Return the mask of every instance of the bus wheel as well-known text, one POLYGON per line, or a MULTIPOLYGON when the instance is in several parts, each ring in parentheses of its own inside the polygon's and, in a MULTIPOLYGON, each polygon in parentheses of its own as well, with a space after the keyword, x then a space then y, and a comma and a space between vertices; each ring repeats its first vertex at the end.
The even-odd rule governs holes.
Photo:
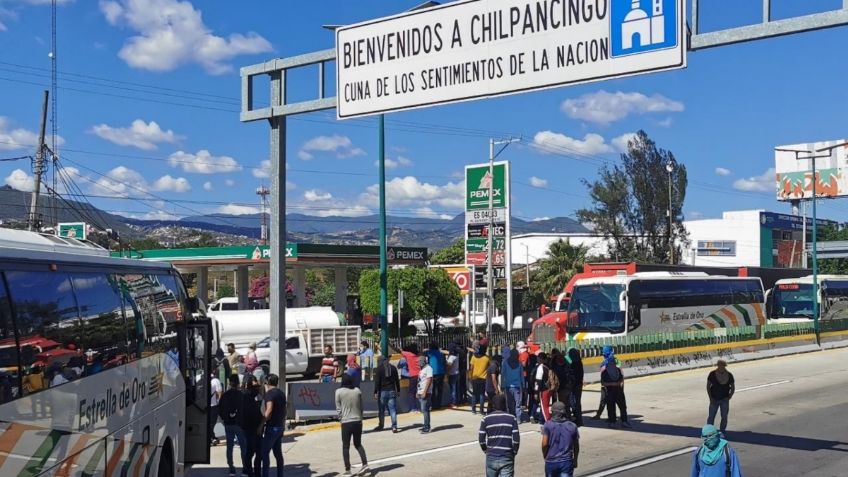
POLYGON ((170 442, 166 442, 161 455, 158 467, 157 477, 174 477, 174 470, 172 452, 170 442))

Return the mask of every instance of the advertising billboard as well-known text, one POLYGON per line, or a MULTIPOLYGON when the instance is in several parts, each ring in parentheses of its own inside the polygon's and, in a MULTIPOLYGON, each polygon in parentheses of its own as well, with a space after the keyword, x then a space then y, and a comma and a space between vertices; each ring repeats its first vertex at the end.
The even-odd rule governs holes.
POLYGON ((848 195, 848 147, 844 146, 835 148, 829 151, 816 152, 824 148, 848 143, 847 139, 810 143, 779 146, 775 148, 775 166, 777 199, 783 201, 799 200, 812 198, 813 184, 812 159, 805 159, 815 154, 816 171, 815 188, 817 197, 833 198, 848 195), (795 151, 810 151, 808 152, 793 152, 795 151))

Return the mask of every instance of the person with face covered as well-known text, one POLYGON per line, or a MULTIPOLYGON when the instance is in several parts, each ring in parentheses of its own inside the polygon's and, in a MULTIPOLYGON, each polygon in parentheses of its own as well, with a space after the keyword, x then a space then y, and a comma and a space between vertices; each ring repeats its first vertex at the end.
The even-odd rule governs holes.
POLYGON ((727 371, 727 364, 725 360, 719 359, 715 370, 709 373, 707 381, 707 391, 710 402, 707 424, 714 425, 717 412, 720 410, 721 419, 720 430, 723 434, 725 432, 728 424, 729 404, 732 397, 735 391, 735 382, 734 377, 731 373, 727 371))
POLYGON ((717 429, 713 425, 707 424, 702 429, 701 436, 703 443, 693 457, 690 477, 739 477, 743 476, 737 453, 733 450, 717 429))

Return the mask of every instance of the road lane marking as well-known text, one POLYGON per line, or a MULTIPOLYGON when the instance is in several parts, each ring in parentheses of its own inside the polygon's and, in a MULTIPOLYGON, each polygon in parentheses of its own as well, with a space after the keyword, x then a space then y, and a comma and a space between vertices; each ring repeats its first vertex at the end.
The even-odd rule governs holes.
POLYGON ((696 451, 699 447, 688 447, 681 449, 640 461, 591 474, 585 477, 603 477, 616 474, 661 461, 696 451))
MULTIPOLYGON (((376 464, 378 464, 425 455, 445 451, 471 446, 479 445, 479 441, 474 441, 470 442, 462 443, 434 448, 416 452, 374 460, 369 460, 369 466, 373 467, 376 464)), ((533 431, 525 431, 520 433, 520 435, 539 434, 538 429, 533 431)))
POLYGON ((790 380, 783 380, 776 382, 768 383, 760 385, 737 389, 735 392, 742 392, 754 390, 769 387, 789 383, 793 382, 790 380))

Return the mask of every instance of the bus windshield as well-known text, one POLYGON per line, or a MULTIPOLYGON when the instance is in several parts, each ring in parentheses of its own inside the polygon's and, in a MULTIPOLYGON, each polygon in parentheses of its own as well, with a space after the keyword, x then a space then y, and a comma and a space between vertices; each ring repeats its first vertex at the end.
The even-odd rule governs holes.
POLYGON ((569 317, 576 315, 576 321, 569 320, 569 331, 590 332, 622 333, 625 329, 625 313, 620 306, 620 294, 626 290, 623 284, 599 284, 575 287, 569 303, 569 317))
POLYGON ((812 288, 812 284, 803 284, 792 283, 788 284, 780 284, 775 287, 774 296, 774 316, 782 318, 792 317, 811 318, 813 313, 812 288))

